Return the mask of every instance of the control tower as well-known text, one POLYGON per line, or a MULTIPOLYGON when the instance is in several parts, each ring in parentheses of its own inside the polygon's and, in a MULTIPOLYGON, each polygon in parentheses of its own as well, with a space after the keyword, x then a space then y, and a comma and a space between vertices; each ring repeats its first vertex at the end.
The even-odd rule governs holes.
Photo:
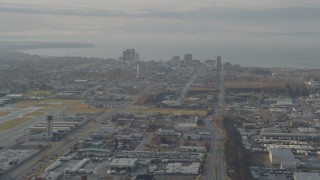
POLYGON ((48 115, 47 118, 47 136, 48 140, 51 140, 53 137, 53 116, 52 115, 48 115))

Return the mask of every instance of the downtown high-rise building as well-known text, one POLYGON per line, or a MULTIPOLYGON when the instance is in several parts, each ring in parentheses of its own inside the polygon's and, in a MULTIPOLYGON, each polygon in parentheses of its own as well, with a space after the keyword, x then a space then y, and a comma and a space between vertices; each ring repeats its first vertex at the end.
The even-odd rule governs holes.
POLYGON ((134 62, 138 62, 139 60, 139 55, 140 54, 136 53, 135 49, 125 49, 127 50, 123 51, 123 60, 125 61, 134 62))
POLYGON ((192 61, 193 59, 192 54, 185 54, 184 56, 184 60, 187 61, 192 61))
POLYGON ((146 62, 139 62, 138 64, 137 62, 136 73, 136 78, 148 78, 152 73, 152 69, 150 64, 146 62))
POLYGON ((217 56, 217 67, 218 71, 220 71, 222 67, 221 56, 217 56))
POLYGON ((191 64, 193 59, 193 58, 192 54, 185 54, 184 57, 184 61, 185 61, 187 66, 191 64))

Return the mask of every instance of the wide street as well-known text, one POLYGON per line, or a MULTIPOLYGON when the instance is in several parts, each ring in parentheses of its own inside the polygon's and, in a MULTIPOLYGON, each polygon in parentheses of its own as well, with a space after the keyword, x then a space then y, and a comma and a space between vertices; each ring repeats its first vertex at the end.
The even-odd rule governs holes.
POLYGON ((205 179, 208 180, 223 180, 227 178, 225 178, 224 169, 225 165, 224 164, 224 160, 223 154, 221 151, 221 147, 223 147, 223 138, 219 129, 214 122, 210 121, 215 117, 222 117, 221 114, 223 110, 224 102, 224 71, 222 67, 220 73, 219 71, 220 77, 218 84, 219 82, 218 106, 215 110, 214 115, 209 116, 205 118, 205 122, 208 127, 210 127, 211 139, 210 145, 209 160, 207 166, 205 179))

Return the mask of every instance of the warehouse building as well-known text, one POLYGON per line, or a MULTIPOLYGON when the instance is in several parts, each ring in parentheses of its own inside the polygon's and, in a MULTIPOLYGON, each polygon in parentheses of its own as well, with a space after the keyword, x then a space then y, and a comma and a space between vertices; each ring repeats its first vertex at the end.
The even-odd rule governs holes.
POLYGON ((311 133, 312 134, 306 133, 269 133, 261 132, 260 135, 262 138, 267 139, 272 139, 289 140, 313 140, 317 141, 320 140, 320 136, 319 134, 311 133))
POLYGON ((319 174, 318 173, 302 172, 295 172, 294 175, 294 180, 319 180, 320 178, 319 174))
POLYGON ((165 174, 180 174, 191 175, 195 175, 199 174, 200 163, 199 162, 195 162, 187 166, 182 166, 182 164, 180 163, 171 163, 167 164, 166 168, 165 169, 165 174))
POLYGON ((137 165, 138 159, 128 158, 116 158, 115 160, 114 158, 110 164, 110 169, 113 170, 124 170, 131 171, 135 169, 137 165))
POLYGON ((316 133, 317 132, 315 128, 303 127, 299 127, 298 130, 300 133, 316 133))
POLYGON ((270 160, 273 165, 279 165, 283 163, 287 165, 288 164, 292 162, 295 162, 295 157, 290 149, 271 148, 270 148, 269 151, 269 156, 270 160))

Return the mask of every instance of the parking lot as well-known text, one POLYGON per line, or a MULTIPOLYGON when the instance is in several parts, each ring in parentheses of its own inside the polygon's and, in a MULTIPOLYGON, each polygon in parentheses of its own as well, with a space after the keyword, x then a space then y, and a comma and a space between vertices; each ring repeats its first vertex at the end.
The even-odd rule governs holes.
POLYGON ((121 158, 128 158, 147 159, 154 159, 152 160, 158 159, 164 162, 168 161, 183 162, 191 162, 202 161, 204 155, 203 154, 203 153, 180 152, 166 152, 148 151, 119 151, 118 153, 117 151, 116 157, 121 158))
POLYGON ((283 170, 275 168, 264 168, 252 167, 250 168, 251 174, 255 177, 253 178, 266 180, 277 179, 283 180, 292 179, 293 177, 293 172, 287 170, 283 170))

